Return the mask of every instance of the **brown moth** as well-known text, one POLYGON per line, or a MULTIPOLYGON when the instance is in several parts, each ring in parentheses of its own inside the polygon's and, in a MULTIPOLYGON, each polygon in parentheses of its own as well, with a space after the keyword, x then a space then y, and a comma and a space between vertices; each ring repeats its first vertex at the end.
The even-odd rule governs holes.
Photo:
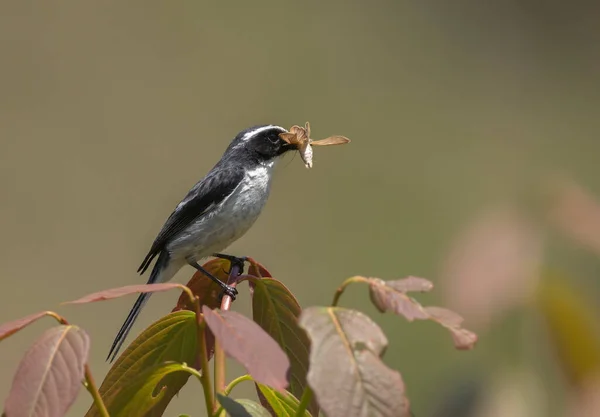
POLYGON ((305 127, 302 127, 295 125, 290 128, 289 133, 281 133, 279 136, 288 143, 297 145, 300 154, 307 168, 311 168, 313 164, 312 159, 313 155, 312 146, 328 146, 345 144, 350 142, 350 140, 343 136, 336 135, 320 140, 313 141, 310 137, 310 126, 309 122, 306 122, 305 127))

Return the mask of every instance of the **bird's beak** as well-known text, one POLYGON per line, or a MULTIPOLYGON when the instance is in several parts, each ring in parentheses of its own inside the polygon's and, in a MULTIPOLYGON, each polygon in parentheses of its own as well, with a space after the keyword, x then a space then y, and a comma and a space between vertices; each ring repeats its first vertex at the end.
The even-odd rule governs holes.
POLYGON ((285 151, 289 151, 298 150, 298 145, 295 143, 286 143, 288 142, 284 143, 283 147, 285 151))

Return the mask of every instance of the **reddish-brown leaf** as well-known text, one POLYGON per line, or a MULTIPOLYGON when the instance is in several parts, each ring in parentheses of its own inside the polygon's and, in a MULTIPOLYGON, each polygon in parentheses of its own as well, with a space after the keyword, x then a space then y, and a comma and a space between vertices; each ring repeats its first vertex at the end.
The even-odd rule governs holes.
POLYGON ((158 284, 150 284, 132 285, 106 290, 105 290, 90 294, 79 299, 64 303, 67 304, 80 304, 113 299, 132 294, 139 293, 147 293, 160 292, 178 288, 183 288, 183 285, 176 283, 160 283, 158 284))
POLYGON ((411 297, 406 294, 408 288, 412 289, 417 288, 427 290, 432 287, 427 285, 428 281, 420 278, 415 278, 411 277, 406 281, 402 280, 394 281, 386 281, 376 278, 369 278, 370 293, 371 299, 375 306, 382 312, 392 312, 402 316, 411 321, 417 319, 426 320, 428 319, 437 322, 450 331, 453 338, 454 344, 457 349, 472 349, 477 341, 477 336, 472 332, 462 328, 461 326, 463 319, 461 316, 448 309, 437 307, 424 307, 411 297))
POLYGON ((472 349, 475 345, 478 339, 476 334, 461 327, 463 319, 460 315, 450 310, 439 307, 426 307, 425 311, 430 315, 430 319, 439 323, 450 331, 456 348, 459 349, 472 349))
POLYGON ((385 284, 389 287, 393 288, 397 291, 406 292, 427 292, 433 289, 433 284, 429 280, 422 278, 411 276, 396 280, 386 281, 385 284))
POLYGON ((382 312, 386 312, 391 311, 399 315, 404 316, 407 320, 412 321, 415 319, 428 319, 429 317, 423 310, 423 308, 403 291, 399 291, 392 287, 387 285, 387 282, 377 278, 370 278, 369 283, 371 300, 378 309, 382 312))
POLYGON ((387 346, 387 340, 382 330, 369 317, 358 311, 336 307, 308 307, 301 313, 300 324, 308 333, 311 339, 310 368, 308 375, 308 382, 314 391, 320 405, 328 417, 405 417, 409 415, 409 404, 404 392, 404 384, 399 373, 385 365, 380 358, 387 346))
MULTIPOLYGON (((220 306, 219 296, 221 292, 221 287, 201 271, 197 271, 186 285, 191 290, 193 294, 199 298, 200 305, 206 305, 213 309, 220 306)), ((230 261, 218 258, 207 262, 202 266, 211 274, 225 283, 228 279, 228 272, 230 268, 230 261)), ((186 292, 182 291, 176 306, 172 311, 178 311, 184 309, 194 311, 194 306, 192 305, 186 292)))
POLYGON ((29 315, 19 319, 0 325, 0 341, 8 337, 17 332, 28 325, 47 315, 53 315, 54 313, 48 311, 44 311, 29 315))
POLYGON ((39 337, 29 349, 20 363, 14 377, 10 393, 5 403, 5 414, 10 417, 63 417, 76 398, 81 387, 84 376, 84 368, 87 361, 89 349, 89 338, 83 330, 75 326, 60 325, 47 330, 39 337))
POLYGON ((464 320, 461 316, 454 312, 450 310, 441 307, 429 306, 430 307, 425 307, 425 311, 429 314, 432 319, 437 321, 441 324, 448 326, 459 327, 464 320))
POLYGON ((212 310, 203 305, 204 319, 227 355, 235 359, 246 367, 247 371, 256 381, 274 388, 283 392, 288 385, 287 376, 290 365, 289 359, 277 343, 255 322, 240 314, 232 311, 212 310))

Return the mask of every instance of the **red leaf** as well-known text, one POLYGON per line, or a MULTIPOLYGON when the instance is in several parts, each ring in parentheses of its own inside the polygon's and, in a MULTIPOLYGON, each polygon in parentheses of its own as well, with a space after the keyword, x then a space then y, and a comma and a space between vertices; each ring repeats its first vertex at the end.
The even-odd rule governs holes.
POLYGON ((14 417, 26 416, 31 417, 61 417, 65 415, 77 396, 84 376, 84 368, 88 357, 89 347, 89 338, 85 332, 77 327, 61 325, 47 330, 34 343, 27 352, 20 363, 14 378, 10 393, 5 403, 5 412, 7 416, 14 417))
POLYGON ((454 344, 457 349, 472 349, 477 341, 477 336, 473 333, 460 327, 463 321, 461 316, 448 309, 437 307, 424 307, 418 302, 406 294, 403 290, 410 288, 429 288, 428 281, 420 278, 413 278, 411 277, 406 280, 386 281, 376 278, 368 278, 370 289, 370 293, 371 299, 375 306, 382 312, 393 312, 404 317, 411 322, 415 319, 430 320, 437 322, 450 331, 453 338, 454 344))
POLYGON ((202 310, 207 324, 223 348, 224 352, 245 366, 249 374, 258 382, 272 387, 283 392, 288 385, 287 376, 290 365, 289 359, 277 343, 255 322, 238 313, 230 311, 212 310, 204 305, 202 310))
POLYGON ((80 304, 106 300, 117 298, 136 293, 149 293, 160 292, 178 288, 184 288, 183 284, 173 283, 162 283, 158 284, 151 284, 131 285, 97 292, 88 295, 76 300, 64 303, 65 304, 80 304))
POLYGON ((370 286, 370 293, 371 299, 375 306, 382 312, 390 311, 403 316, 409 321, 416 319, 427 319, 430 317, 424 312, 422 307, 404 292, 387 285, 387 282, 377 278, 369 278, 370 286))
POLYGON ((0 341, 10 336, 35 321, 47 315, 53 315, 54 313, 48 311, 44 311, 29 315, 25 317, 0 325, 0 341))

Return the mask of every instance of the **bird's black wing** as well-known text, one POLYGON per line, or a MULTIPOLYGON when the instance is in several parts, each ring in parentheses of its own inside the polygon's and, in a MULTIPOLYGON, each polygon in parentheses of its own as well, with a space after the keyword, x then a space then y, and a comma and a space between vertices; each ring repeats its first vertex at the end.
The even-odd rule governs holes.
POLYGON ((215 168, 203 179, 194 186, 169 217, 156 238, 144 260, 138 269, 139 274, 144 273, 156 255, 162 251, 170 240, 188 226, 195 219, 208 213, 225 200, 241 182, 244 176, 243 168, 239 167, 233 167, 231 168, 215 168))

